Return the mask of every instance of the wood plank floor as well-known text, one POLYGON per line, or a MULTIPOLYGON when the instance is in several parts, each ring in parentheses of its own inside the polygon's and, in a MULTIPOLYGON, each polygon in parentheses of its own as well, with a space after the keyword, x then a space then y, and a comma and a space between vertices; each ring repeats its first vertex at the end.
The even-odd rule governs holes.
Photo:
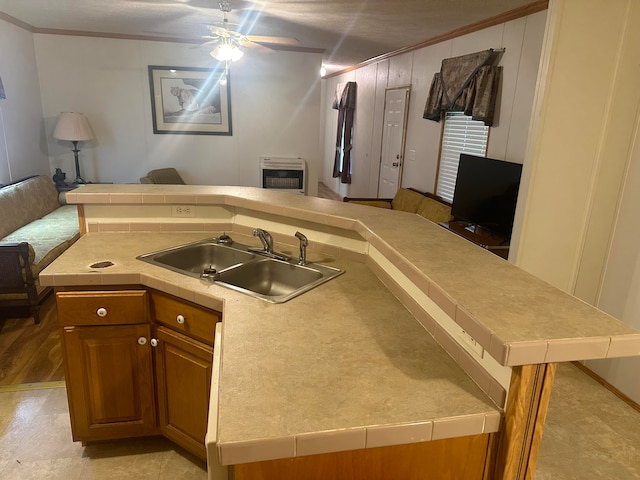
POLYGON ((43 303, 40 311, 41 323, 36 325, 32 318, 17 318, 14 314, 3 312, 0 317, 0 386, 17 385, 35 383, 60 381, 64 379, 62 360, 62 354, 59 337, 54 295, 50 295, 43 303))
POLYGON ((320 182, 318 184, 318 198, 325 198, 338 201, 343 201, 343 197, 328 187, 324 183, 320 182))

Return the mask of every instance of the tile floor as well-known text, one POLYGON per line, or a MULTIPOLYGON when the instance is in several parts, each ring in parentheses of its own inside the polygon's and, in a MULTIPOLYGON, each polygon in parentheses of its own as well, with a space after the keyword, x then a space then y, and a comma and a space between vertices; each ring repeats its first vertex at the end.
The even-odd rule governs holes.
POLYGON ((163 438, 119 441, 84 447, 79 443, 72 443, 65 387, 59 382, 48 388, 12 391, 12 387, 1 387, 0 392, 0 480, 58 479, 107 480, 125 479, 148 480, 164 479, 207 480, 205 464, 163 438))
MULTIPOLYGON (((0 387, 0 479, 22 480, 47 478, 52 479, 113 480, 134 478, 138 480, 184 479, 207 480, 205 465, 167 440, 159 438, 113 442, 85 447, 71 441, 66 392, 61 383, 54 383, 37 389, 19 390, 13 387, 0 387)), ((627 480, 640 479, 640 413, 627 405, 571 364, 561 364, 557 373, 535 478, 541 480, 627 480)))
POLYGON ((535 476, 535 480, 627 480, 640 479, 640 412, 629 406, 576 367, 570 364, 560 364, 557 371, 535 476))

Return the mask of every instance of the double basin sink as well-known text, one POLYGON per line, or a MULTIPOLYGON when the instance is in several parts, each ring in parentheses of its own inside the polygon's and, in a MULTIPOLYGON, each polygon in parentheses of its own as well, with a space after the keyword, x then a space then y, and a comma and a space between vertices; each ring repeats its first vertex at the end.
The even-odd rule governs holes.
POLYGON ((230 241, 227 236, 204 240, 138 256, 139 260, 169 269, 176 272, 203 279, 272 303, 283 303, 345 272, 340 269, 316 263, 297 264, 298 260, 289 260, 282 256, 274 258, 265 252, 258 252, 248 246, 230 241))

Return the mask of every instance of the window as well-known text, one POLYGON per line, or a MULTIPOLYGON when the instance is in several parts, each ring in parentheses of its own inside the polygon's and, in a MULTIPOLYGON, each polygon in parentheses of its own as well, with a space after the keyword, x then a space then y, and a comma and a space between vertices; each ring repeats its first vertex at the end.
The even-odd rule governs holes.
POLYGON ((454 193, 460 152, 481 156, 486 156, 489 128, 481 121, 476 121, 461 112, 446 112, 445 116, 438 174, 435 194, 452 203, 454 193))

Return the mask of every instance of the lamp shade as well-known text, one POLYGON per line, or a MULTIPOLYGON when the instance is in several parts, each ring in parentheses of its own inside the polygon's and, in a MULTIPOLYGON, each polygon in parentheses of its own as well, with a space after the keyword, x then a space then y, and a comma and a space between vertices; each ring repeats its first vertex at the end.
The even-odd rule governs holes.
POLYGON ((60 140, 75 141, 87 141, 94 138, 88 119, 82 113, 72 112, 63 112, 58 119, 56 127, 53 134, 53 137, 60 140))

